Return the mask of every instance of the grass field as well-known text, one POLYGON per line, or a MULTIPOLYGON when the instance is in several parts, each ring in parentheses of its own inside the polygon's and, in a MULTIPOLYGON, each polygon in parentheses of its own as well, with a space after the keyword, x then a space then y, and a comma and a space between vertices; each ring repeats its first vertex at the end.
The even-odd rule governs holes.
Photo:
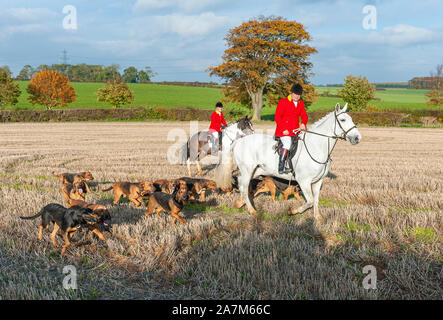
MULTIPOLYGON (((134 91, 135 101, 124 107, 141 106, 185 107, 191 107, 207 109, 212 107, 221 97, 219 89, 193 87, 161 85, 153 84, 128 84, 129 88, 134 91)), ((77 94, 77 98, 75 102, 65 107, 68 108, 112 108, 109 104, 97 101, 96 91, 105 84, 101 83, 91 83, 73 82, 72 84, 77 94)), ((19 102, 14 108, 33 109, 44 109, 44 107, 38 106, 34 106, 28 102, 28 94, 26 90, 29 82, 25 81, 17 81, 22 92, 19 102)))
MULTIPOLYGON (((87 202, 105 204, 111 212, 113 221, 113 234, 106 233, 106 245, 85 232, 79 233, 79 241, 89 241, 84 245, 70 247, 65 257, 60 257, 60 248, 53 248, 46 231, 42 241, 37 240, 38 220, 24 221, 18 217, 33 215, 45 205, 54 202, 65 205, 58 180, 50 176, 52 170, 58 173, 90 170, 93 174, 95 187, 104 187, 118 181, 133 181, 175 178, 186 175, 186 167, 168 164, 166 154, 173 142, 167 142, 168 131, 181 128, 189 133, 189 123, 185 122, 107 123, 30 123, 0 124, 0 299, 307 299, 443 299, 443 213, 443 129, 359 128, 364 140, 356 146, 340 141, 334 150, 332 168, 333 178, 326 178, 320 196, 320 212, 325 220, 323 224, 314 224, 312 209, 295 217, 287 216, 288 208, 301 205, 303 201, 294 199, 271 201, 269 195, 260 195, 255 202, 260 215, 252 216, 243 210, 233 209, 233 204, 239 197, 239 193, 207 195, 207 204, 189 204, 182 213, 187 223, 172 225, 170 215, 144 215, 145 207, 137 208, 126 200, 112 207, 112 192, 94 191, 86 196, 87 202), (68 264, 77 268, 78 290, 63 290, 63 268, 68 264), (367 290, 362 287, 364 265, 374 265, 377 271, 377 290, 367 290)), ((255 129, 275 129, 271 124, 260 124, 255 129)), ((211 170, 206 177, 214 178, 211 170)), ((209 123, 200 123, 205 129, 209 123)))
MULTIPOLYGON (((135 101, 125 107, 141 106, 188 107, 192 107, 206 109, 212 109, 217 101, 219 101, 222 96, 219 89, 151 84, 129 84, 130 89, 134 91, 135 101)), ((423 95, 428 91, 424 90, 398 89, 391 88, 384 91, 377 91, 376 97, 382 100, 369 102, 381 111, 394 109, 407 110, 428 109, 432 108, 425 104, 427 98, 423 95)), ((104 83, 72 83, 78 96, 77 101, 65 107, 68 108, 110 108, 110 104, 98 102, 95 93, 104 83)), ((341 98, 327 97, 320 97, 313 105, 309 107, 309 111, 323 111, 332 110, 336 103, 340 102, 343 106, 344 102, 341 98)), ((45 109, 40 106, 34 107, 29 103, 26 88, 29 82, 23 81, 18 81, 22 93, 18 104, 10 108, 15 109, 45 109)), ((262 115, 266 118, 275 114, 275 106, 265 106, 262 111, 262 115)), ((318 87, 317 91, 321 93, 328 89, 333 94, 337 93, 338 88, 333 88, 318 87)), ((234 106, 233 104, 227 103, 226 106, 234 106)))
MULTIPOLYGON (((393 109, 404 110, 432 109, 431 106, 426 105, 427 97, 424 95, 430 90, 395 88, 387 88, 385 91, 376 91, 376 97, 382 101, 375 100, 370 102, 370 104, 376 106, 379 111, 388 111, 393 109)), ((320 94, 328 90, 332 94, 336 94, 340 88, 336 87, 317 87, 316 89, 320 94)), ((336 100, 337 98, 321 97, 316 104, 322 105, 326 105, 336 100)), ((340 103, 344 103, 344 101, 340 99, 340 103)))

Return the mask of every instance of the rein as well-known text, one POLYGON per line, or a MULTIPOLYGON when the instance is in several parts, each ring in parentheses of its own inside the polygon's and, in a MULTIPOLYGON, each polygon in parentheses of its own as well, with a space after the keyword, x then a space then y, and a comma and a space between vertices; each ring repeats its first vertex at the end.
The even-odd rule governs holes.
MULTIPOLYGON (((357 127, 355 125, 349 129, 345 131, 341 125, 339 119, 338 121, 338 116, 344 112, 337 114, 335 110, 334 111, 334 115, 335 119, 334 124, 334 136, 327 135, 311 131, 305 130, 297 129, 293 131, 294 133, 302 131, 306 133, 309 133, 314 134, 328 138, 328 151, 330 147, 330 142, 329 138, 333 139, 335 139, 346 140, 347 134, 353 129, 357 127), (343 136, 340 136, 336 134, 336 130, 337 122, 341 130, 343 131, 343 136)), ((306 134, 301 139, 308 154, 313 161, 319 164, 325 165, 330 161, 332 160, 330 156, 332 152, 335 147, 335 143, 330 152, 328 152, 327 158, 325 162, 321 162, 315 159, 314 158, 309 151, 306 144, 305 138, 306 134)))

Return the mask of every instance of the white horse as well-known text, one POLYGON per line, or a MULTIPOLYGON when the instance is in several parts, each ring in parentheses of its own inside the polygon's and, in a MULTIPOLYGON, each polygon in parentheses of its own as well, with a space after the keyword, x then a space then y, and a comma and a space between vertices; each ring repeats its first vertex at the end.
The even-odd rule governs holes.
MULTIPOLYGON (((197 176, 201 175, 202 171, 199 161, 212 152, 211 134, 206 130, 200 131, 192 135, 187 142, 180 148, 179 155, 179 160, 180 164, 187 164, 188 175, 191 176, 190 164, 195 162, 197 166, 197 176)), ((250 134, 255 133, 251 121, 251 119, 246 116, 233 123, 229 124, 222 132, 222 149, 229 149, 232 143, 236 140, 250 134)))
POLYGON ((218 186, 225 188, 231 185, 231 175, 234 162, 238 167, 240 174, 238 181, 239 189, 243 200, 236 201, 236 207, 241 207, 245 202, 250 213, 257 214, 251 202, 248 192, 250 180, 261 175, 274 176, 288 180, 296 180, 300 186, 307 203, 298 208, 294 207, 290 209, 289 215, 301 213, 313 206, 315 219, 319 222, 323 221, 318 209, 319 194, 323 179, 328 173, 331 163, 330 155, 338 139, 348 140, 353 145, 359 143, 362 137, 351 118, 346 112, 347 104, 341 109, 337 102, 335 110, 316 122, 305 132, 301 133, 297 151, 292 160, 294 173, 278 174, 278 154, 272 149, 276 142, 271 135, 257 134, 250 135, 234 142, 230 149, 223 150, 222 160, 216 170, 216 181, 218 186))

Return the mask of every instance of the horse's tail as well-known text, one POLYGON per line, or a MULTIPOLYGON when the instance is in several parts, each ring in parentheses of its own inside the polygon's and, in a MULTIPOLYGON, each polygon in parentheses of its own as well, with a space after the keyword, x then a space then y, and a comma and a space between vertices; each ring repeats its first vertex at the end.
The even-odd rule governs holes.
POLYGON ((189 159, 189 141, 188 141, 180 147, 179 152, 178 159, 178 163, 182 165, 186 164, 188 159, 189 159))
POLYGON ((230 188, 232 185, 232 179, 233 159, 232 155, 234 142, 229 148, 223 149, 221 154, 219 163, 215 170, 215 180, 219 188, 230 188))

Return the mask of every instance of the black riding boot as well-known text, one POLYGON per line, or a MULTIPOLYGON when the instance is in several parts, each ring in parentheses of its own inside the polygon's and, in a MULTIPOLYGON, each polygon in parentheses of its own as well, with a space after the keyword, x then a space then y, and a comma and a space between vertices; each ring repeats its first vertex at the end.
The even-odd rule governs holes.
POLYGON ((281 174, 290 173, 291 171, 290 169, 285 167, 286 162, 288 157, 289 151, 289 150, 282 148, 280 153, 279 162, 279 174, 281 174))

